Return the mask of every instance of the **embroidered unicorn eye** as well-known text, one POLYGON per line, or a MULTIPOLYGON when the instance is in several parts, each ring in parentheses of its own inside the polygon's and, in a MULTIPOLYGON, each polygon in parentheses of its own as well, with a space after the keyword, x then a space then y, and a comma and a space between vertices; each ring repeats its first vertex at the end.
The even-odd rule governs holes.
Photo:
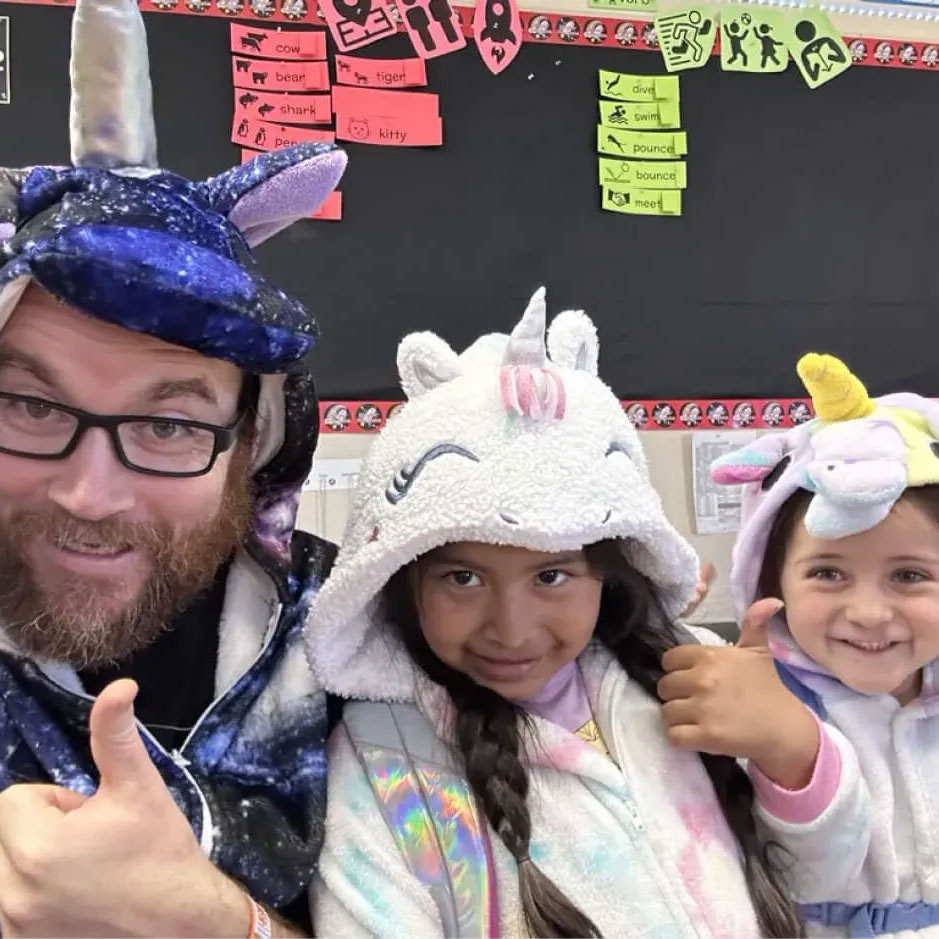
POLYGON ((762 491, 766 492, 773 487, 783 474, 791 462, 791 456, 787 455, 775 466, 763 480, 761 485, 762 491))
POLYGON ((457 455, 478 463, 479 459, 467 449, 455 444, 438 444, 425 452, 411 468, 402 468, 393 479, 385 494, 388 501, 393 505, 397 505, 408 493, 418 476, 429 463, 438 458, 445 455, 457 455))
POLYGON ((939 458, 939 441, 934 441, 930 443, 930 448, 933 455, 939 458))
POLYGON ((617 452, 626 455, 629 459, 630 454, 624 445, 616 442, 612 442, 607 449, 605 456, 608 457, 617 452))

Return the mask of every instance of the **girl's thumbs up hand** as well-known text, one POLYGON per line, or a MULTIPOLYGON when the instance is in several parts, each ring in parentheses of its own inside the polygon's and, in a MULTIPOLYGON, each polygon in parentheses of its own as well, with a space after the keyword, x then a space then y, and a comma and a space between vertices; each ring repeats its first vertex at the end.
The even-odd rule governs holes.
POLYGON ((811 777, 819 744, 819 730, 813 714, 782 684, 767 643, 767 624, 783 608, 780 600, 769 598, 758 601, 745 614, 736 647, 690 644, 674 647, 665 653, 662 663, 665 674, 657 686, 668 738, 675 746, 696 751, 748 759, 754 762, 765 775, 785 788, 798 789, 806 785, 811 777))

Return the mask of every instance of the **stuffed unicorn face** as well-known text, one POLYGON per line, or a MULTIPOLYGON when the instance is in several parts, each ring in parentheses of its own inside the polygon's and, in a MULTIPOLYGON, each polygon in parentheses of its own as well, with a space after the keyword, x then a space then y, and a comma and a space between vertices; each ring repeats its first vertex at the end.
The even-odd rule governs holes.
POLYGON ((816 493, 806 517, 806 528, 822 537, 837 537, 848 528, 862 532, 877 524, 907 486, 907 470, 905 462, 905 443, 896 426, 890 420, 861 418, 853 421, 821 427, 811 436, 812 460, 805 469, 806 481, 805 488, 816 493))
POLYGON ((537 291, 512 336, 484 336, 459 357, 441 338, 429 333, 412 334, 401 343, 397 362, 408 403, 395 415, 373 445, 363 465, 351 517, 331 576, 311 609, 311 641, 321 677, 336 693, 358 695, 374 669, 397 670, 403 695, 410 682, 400 660, 390 653, 386 635, 379 637, 366 608, 396 571, 430 550, 455 541, 504 544, 546 552, 570 551, 602 540, 622 539, 628 560, 655 583, 670 615, 680 614, 692 597, 698 569, 693 551, 669 524, 651 484, 638 436, 611 390, 597 377, 598 343, 593 323, 581 312, 561 313, 552 323, 545 343, 545 294, 537 291))
POLYGON ((797 369, 813 400, 818 419, 788 432, 768 435, 716 461, 710 472, 717 483, 744 484, 744 521, 735 547, 731 582, 739 614, 756 598, 757 584, 773 520, 784 502, 799 488, 814 493, 803 523, 810 534, 820 539, 838 539, 869 530, 884 520, 907 487, 939 484, 939 405, 913 394, 899 394, 871 400, 860 381, 836 358, 811 354, 802 358, 797 369))

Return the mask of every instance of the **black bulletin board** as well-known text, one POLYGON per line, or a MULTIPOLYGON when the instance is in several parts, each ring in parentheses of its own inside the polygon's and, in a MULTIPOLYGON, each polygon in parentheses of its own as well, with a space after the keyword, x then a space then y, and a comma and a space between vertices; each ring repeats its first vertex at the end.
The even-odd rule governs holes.
MULTIPOLYGON (((800 394, 793 362, 806 349, 828 350, 844 356, 877 392, 902 389, 939 394, 939 74, 856 67, 818 91, 809 91, 793 66, 780 76, 724 74, 716 64, 682 75, 682 127, 688 131, 688 187, 681 219, 628 217, 600 211, 595 144, 597 69, 662 73, 661 59, 654 53, 526 43, 516 62, 499 77, 489 75, 472 47, 428 64, 429 90, 440 94, 445 147, 425 150, 351 146, 342 223, 304 222, 259 251, 268 274, 304 298, 319 316, 322 335, 315 361, 323 397, 396 398, 395 349, 399 337, 414 329, 434 328, 458 348, 482 332, 512 326, 534 286, 548 285, 550 310, 585 307, 601 329, 601 370, 621 397, 782 396, 800 394)), ((160 14, 147 16, 162 164, 196 177, 211 175, 238 161, 238 150, 228 142, 233 112, 227 22, 217 18, 160 14)), ((0 164, 67 160, 68 9, 0 4, 12 24, 13 102, 0 108, 0 164)), ((366 50, 377 58, 409 55, 405 37, 396 37, 366 50)))

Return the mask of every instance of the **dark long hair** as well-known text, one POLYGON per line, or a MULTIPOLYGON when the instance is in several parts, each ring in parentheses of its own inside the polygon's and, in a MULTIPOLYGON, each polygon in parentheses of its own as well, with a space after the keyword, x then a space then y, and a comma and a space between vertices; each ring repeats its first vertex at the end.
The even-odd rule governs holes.
MULTIPOLYGON (((522 908, 531 935, 539 937, 599 937, 597 926, 567 898, 530 858, 531 819, 527 803, 529 776, 523 756, 522 737, 528 718, 520 708, 438 659, 428 645, 421 630, 409 568, 398 572, 385 588, 385 610, 415 664, 448 692, 456 710, 456 739, 469 782, 489 822, 518 863, 522 908)), ((656 684, 663 674, 661 660, 664 652, 681 641, 663 609, 655 587, 627 563, 618 542, 603 542, 584 549, 592 571, 605 582, 594 637, 614 654, 625 671, 649 694, 657 698, 656 684)), ((773 937, 802 937, 805 930, 759 840, 752 815, 753 791, 749 778, 733 758, 700 754, 726 819, 741 849, 747 886, 762 934, 773 937)))

